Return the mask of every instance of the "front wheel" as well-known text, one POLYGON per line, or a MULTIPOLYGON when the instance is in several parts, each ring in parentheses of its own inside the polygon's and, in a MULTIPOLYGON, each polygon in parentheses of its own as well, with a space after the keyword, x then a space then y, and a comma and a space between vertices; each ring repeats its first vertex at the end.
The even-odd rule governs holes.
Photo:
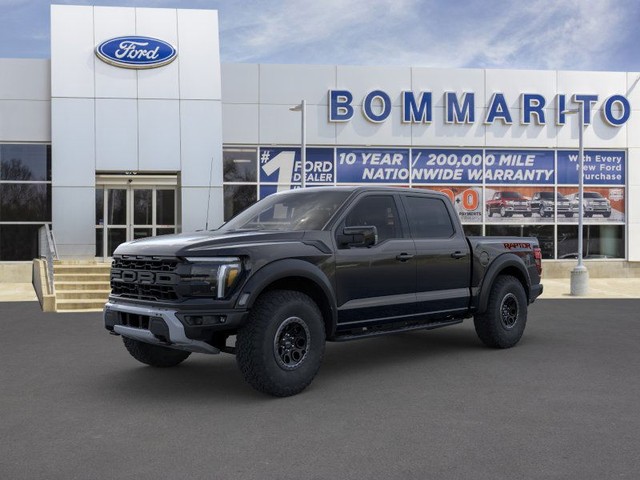
POLYGON ((282 397, 294 395, 305 389, 311 382, 319 369, 324 354, 325 342, 325 333, 323 319, 318 307, 310 297, 300 292, 284 290, 274 290, 261 295, 250 312, 247 324, 238 331, 236 342, 236 357, 238 365, 246 381, 256 390, 272 395, 282 397))
POLYGON ((128 352, 137 360, 142 363, 155 367, 172 367, 178 365, 189 357, 191 352, 154 345, 125 337, 121 337, 128 352))
POLYGON ((509 348, 515 346, 519 341, 525 329, 527 317, 527 299, 523 286, 514 276, 502 275, 495 280, 490 292, 487 308, 484 313, 474 317, 474 324, 477 335, 486 346, 496 348, 509 348))

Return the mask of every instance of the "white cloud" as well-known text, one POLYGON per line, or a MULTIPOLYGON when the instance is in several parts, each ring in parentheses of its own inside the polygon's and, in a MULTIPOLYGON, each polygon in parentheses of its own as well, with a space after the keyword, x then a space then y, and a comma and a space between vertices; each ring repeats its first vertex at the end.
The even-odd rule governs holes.
POLYGON ((268 62, 272 59, 294 63, 400 64, 421 66, 568 69, 582 69, 597 68, 600 63, 608 59, 610 52, 625 35, 629 7, 624 1, 604 0, 585 1, 579 0, 531 0, 527 2, 496 1, 490 2, 462 2, 363 0, 350 1, 328 0, 312 2, 295 1, 271 3, 257 12, 259 4, 240 10, 221 8, 222 44, 224 61, 247 61, 268 62))

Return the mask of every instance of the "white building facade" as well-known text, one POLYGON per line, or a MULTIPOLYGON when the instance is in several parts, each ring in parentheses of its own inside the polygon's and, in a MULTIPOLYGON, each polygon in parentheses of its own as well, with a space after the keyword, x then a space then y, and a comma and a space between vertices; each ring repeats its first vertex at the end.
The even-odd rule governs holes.
POLYGON ((437 189, 450 195, 468 234, 538 236, 546 259, 569 259, 577 254, 578 115, 567 111, 583 107, 585 125, 585 253, 592 259, 640 262, 640 135, 640 72, 585 72, 294 65, 220 64, 216 11, 194 10, 51 6, 51 60, 0 60, 0 262, 27 261, 37 255, 37 229, 44 223, 52 225, 61 258, 106 258, 123 241, 166 233, 213 228, 249 204, 276 191, 302 187, 301 142, 301 112, 290 109, 305 100, 306 186, 368 184, 437 189), (124 66, 96 54, 96 49, 113 39, 120 54, 131 48, 138 60, 156 55, 151 46, 119 47, 140 38, 167 43, 176 55, 156 68, 124 66))

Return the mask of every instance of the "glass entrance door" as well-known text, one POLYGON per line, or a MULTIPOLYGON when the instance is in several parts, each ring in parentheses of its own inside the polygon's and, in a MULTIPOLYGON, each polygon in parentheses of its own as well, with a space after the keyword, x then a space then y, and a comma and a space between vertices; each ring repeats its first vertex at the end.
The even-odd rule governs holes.
POLYGON ((137 239, 176 232, 176 214, 177 208, 176 187, 161 185, 139 185, 132 183, 125 185, 96 185, 96 257, 106 258, 111 256, 118 245, 124 242, 137 239))

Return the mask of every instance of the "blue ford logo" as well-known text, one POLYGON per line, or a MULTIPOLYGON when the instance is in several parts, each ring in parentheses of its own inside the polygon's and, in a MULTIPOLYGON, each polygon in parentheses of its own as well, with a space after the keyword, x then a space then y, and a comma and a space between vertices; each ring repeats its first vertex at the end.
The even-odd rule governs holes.
POLYGON ((155 38, 139 36, 125 36, 107 40, 97 46, 95 50, 96 56, 106 63, 123 68, 138 69, 156 68, 167 64, 173 61, 177 55, 177 51, 173 46, 166 42, 155 38))

